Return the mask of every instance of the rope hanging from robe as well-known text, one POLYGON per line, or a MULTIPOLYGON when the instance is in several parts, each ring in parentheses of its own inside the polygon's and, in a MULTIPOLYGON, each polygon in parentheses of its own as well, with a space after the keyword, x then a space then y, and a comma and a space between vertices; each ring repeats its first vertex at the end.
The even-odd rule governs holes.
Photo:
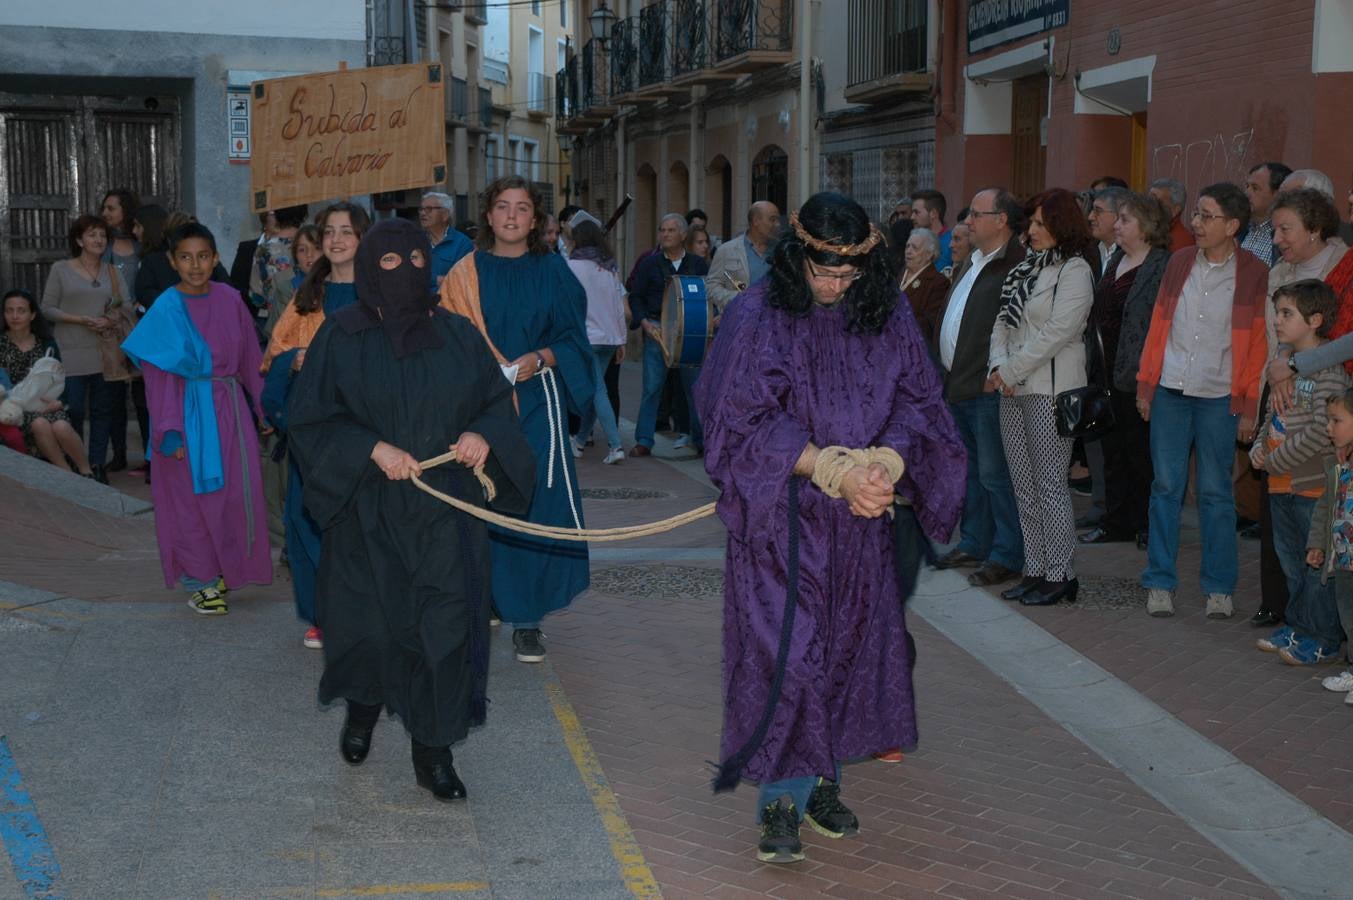
MULTIPOLYGON (((485 509, 432 488, 414 474, 411 479, 419 489, 470 515, 508 530, 540 537, 573 542, 615 542, 662 534, 712 515, 716 512, 716 503, 712 502, 683 513, 651 523, 600 529, 573 528, 537 524, 485 509)), ((811 480, 829 496, 840 498, 840 481, 847 471, 855 466, 875 464, 883 465, 894 484, 903 476, 905 465, 899 455, 888 447, 859 450, 830 446, 822 449, 811 480)), ((489 502, 496 498, 496 486, 481 465, 473 470, 489 502)), ((450 462, 457 462, 456 451, 452 450, 419 463, 424 470, 450 462)))

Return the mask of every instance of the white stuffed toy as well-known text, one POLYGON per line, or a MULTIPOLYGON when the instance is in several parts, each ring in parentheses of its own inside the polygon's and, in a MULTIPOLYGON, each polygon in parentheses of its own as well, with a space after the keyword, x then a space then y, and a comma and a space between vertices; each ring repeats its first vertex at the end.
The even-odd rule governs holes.
POLYGON ((53 356, 47 356, 36 361, 25 378, 6 393, 0 388, 0 423, 15 426, 21 425, 25 412, 45 412, 52 403, 60 399, 64 390, 65 374, 61 362, 53 356))

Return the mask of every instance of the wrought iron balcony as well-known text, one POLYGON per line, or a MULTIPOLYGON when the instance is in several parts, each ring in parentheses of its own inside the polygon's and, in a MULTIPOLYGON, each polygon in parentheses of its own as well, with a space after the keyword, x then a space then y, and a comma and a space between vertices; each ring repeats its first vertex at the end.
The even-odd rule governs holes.
POLYGON ((445 97, 446 111, 446 118, 449 123, 456 125, 466 125, 468 120, 468 83, 465 79, 453 77, 447 80, 445 97))
POLYGON ((610 99, 608 59, 600 41, 593 39, 584 44, 581 56, 580 83, 580 113, 591 120, 603 120, 616 113, 616 107, 610 99))
POLYGON ((680 85, 709 84, 728 81, 738 77, 738 73, 725 71, 715 68, 710 38, 711 28, 711 14, 714 4, 711 0, 672 0, 672 49, 673 83, 680 85))
POLYGON ((931 76, 927 69, 927 0, 850 0, 848 15, 849 44, 853 49, 848 59, 846 99, 853 103, 874 101, 909 93, 924 93, 931 89, 931 76))
POLYGON ((556 130, 561 133, 580 133, 588 127, 578 119, 580 94, 579 96, 578 56, 573 56, 555 75, 555 106, 556 130))
POLYGON ((726 71, 746 72, 791 62, 793 47, 793 0, 710 0, 715 4, 714 27, 714 49, 715 64, 726 71))
POLYGON ((638 17, 630 17, 617 21, 612 27, 610 50, 610 93, 613 101, 617 103, 630 103, 638 99, 633 95, 637 87, 638 41, 638 17))
POLYGON ((672 72, 669 35, 671 21, 668 0, 660 1, 642 9, 639 18, 638 63, 638 86, 641 91, 646 88, 657 87, 670 80, 672 72))

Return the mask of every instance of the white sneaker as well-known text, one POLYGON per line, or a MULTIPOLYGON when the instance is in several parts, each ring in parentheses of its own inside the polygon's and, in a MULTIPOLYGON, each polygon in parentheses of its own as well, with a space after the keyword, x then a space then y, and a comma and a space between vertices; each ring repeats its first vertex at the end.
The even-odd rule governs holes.
POLYGON ((617 447, 610 450, 603 460, 603 465, 612 465, 620 463, 624 460, 626 454, 623 447, 617 447))
POLYGON ((1223 619, 1232 617, 1234 613, 1232 596, 1228 594, 1210 593, 1207 598, 1206 611, 1207 619, 1223 619))
POLYGON ((1323 688, 1330 691, 1344 693, 1353 692, 1353 668, 1338 675, 1323 678, 1321 683, 1323 688))
POLYGON ((1148 614, 1154 617, 1169 617, 1174 615, 1174 609, 1172 592, 1162 589, 1149 589, 1146 607, 1148 614))
POLYGON ((681 434, 673 443, 673 449, 682 449, 690 445, 691 441, 689 434, 681 434))
POLYGON ((583 454, 586 445, 575 437, 570 437, 570 446, 575 459, 580 458, 583 454))

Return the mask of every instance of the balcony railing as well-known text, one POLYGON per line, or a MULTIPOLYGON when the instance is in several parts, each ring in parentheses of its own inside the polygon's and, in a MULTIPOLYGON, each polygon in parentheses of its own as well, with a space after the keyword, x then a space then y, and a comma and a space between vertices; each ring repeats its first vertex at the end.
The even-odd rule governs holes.
POLYGON ((639 70, 639 88, 657 86, 670 79, 672 70, 670 57, 671 47, 669 40, 670 10, 668 0, 661 0, 642 9, 639 16, 639 38, 638 42, 639 70))
POLYGON ((848 58, 847 88, 867 84, 905 74, 927 72, 927 0, 850 0, 848 15, 849 44, 853 49, 848 58))
POLYGON ((492 92, 490 88, 482 87, 478 87, 478 106, 481 126, 485 128, 490 128, 493 123, 493 107, 492 92))
POLYGON ((674 78, 699 71, 711 65, 708 35, 708 14, 706 0, 672 0, 672 62, 674 78))
POLYGON ((468 109, 468 82, 464 79, 452 76, 448 81, 445 98, 447 119, 454 122, 463 123, 467 121, 468 109))
POLYGON ((566 65, 557 72, 555 78, 555 114, 560 126, 567 123, 577 115, 578 86, 578 60, 576 56, 567 61, 566 65))
POLYGON ((580 83, 581 92, 580 101, 580 109, 583 113, 610 106, 609 95, 609 74, 607 57, 600 41, 593 39, 584 44, 581 56, 580 83))
POLYGON ((792 51, 793 5, 792 0, 712 0, 715 4, 714 54, 716 63, 723 63, 741 55, 758 51, 787 54, 792 51))
POLYGON ((638 17, 631 17, 617 21, 613 26, 610 50, 610 92, 613 98, 632 93, 637 85, 638 37, 639 26, 638 17))
POLYGON ((527 76, 527 109, 529 113, 548 114, 551 108, 550 87, 551 78, 544 73, 536 72, 529 72, 527 76))

